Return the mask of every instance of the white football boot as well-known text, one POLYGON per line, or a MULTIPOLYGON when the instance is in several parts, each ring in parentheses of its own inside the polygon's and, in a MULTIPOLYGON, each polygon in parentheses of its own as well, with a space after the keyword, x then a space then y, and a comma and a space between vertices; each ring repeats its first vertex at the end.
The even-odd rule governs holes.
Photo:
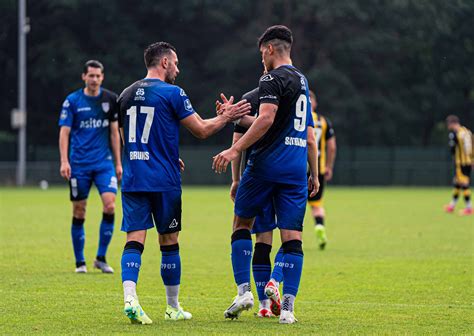
POLYGON ((242 311, 251 309, 254 305, 254 300, 253 295, 249 290, 242 295, 237 295, 234 299, 232 304, 225 310, 224 315, 225 318, 236 319, 239 317, 242 311))

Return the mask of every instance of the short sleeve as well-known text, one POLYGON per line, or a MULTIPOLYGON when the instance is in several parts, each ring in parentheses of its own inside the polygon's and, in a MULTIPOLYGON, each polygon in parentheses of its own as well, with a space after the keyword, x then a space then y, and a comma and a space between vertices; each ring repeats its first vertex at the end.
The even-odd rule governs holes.
POLYGON ((307 110, 307 127, 313 127, 314 129, 314 123, 312 109, 311 101, 308 97, 307 110))
POLYGON ((331 122, 328 118, 326 118, 327 128, 326 134, 325 136, 326 140, 327 140, 335 136, 335 132, 333 126, 331 122))
POLYGON ((278 106, 282 95, 282 86, 280 81, 278 77, 271 73, 268 73, 260 78, 259 85, 259 90, 258 95, 260 104, 267 103, 274 104, 278 106))
POLYGON ((178 87, 176 87, 176 91, 175 89, 172 96, 172 104, 178 120, 181 120, 195 113, 195 112, 192 105, 190 100, 184 90, 178 87))
POLYGON ((119 117, 119 109, 118 98, 116 94, 113 94, 110 99, 110 106, 109 117, 109 121, 112 122, 118 121, 119 117))
POLYGON ((74 115, 73 114, 73 108, 72 103, 69 97, 63 102, 61 111, 58 124, 60 127, 65 126, 72 127, 74 115))

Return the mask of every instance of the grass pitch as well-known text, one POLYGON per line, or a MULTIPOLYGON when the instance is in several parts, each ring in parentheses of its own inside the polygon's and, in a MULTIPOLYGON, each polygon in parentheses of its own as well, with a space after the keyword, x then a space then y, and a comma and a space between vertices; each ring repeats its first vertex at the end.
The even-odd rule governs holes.
MULTIPOLYGON (((245 312, 238 321, 224 321, 223 313, 235 294, 230 259, 230 245, 232 206, 225 188, 185 188, 183 194, 183 229, 180 240, 183 273, 180 301, 194 316, 192 321, 174 323, 164 321, 165 299, 160 273, 160 254, 155 231, 149 230, 138 286, 140 302, 155 324, 148 326, 131 325, 122 312, 123 302, 120 274, 120 259, 125 236, 120 230, 121 216, 120 201, 117 206, 116 230, 108 254, 108 261, 116 270, 116 274, 108 275, 92 270, 92 262, 96 252, 101 211, 99 196, 91 190, 86 221, 86 254, 89 274, 75 274, 70 234, 71 212, 67 189, 0 189, 0 291, 1 297, 0 334, 234 334, 258 335, 281 334, 473 334, 472 278, 473 217, 465 218, 443 213, 442 206, 451 196, 448 189, 328 188, 326 195, 328 245, 325 251, 319 251, 316 245, 312 219, 307 211, 304 235, 305 260, 302 281, 296 304, 296 315, 300 322, 295 325, 279 325, 276 319, 266 320, 257 319, 252 312, 245 312)), ((280 246, 277 236, 275 246, 280 246)))

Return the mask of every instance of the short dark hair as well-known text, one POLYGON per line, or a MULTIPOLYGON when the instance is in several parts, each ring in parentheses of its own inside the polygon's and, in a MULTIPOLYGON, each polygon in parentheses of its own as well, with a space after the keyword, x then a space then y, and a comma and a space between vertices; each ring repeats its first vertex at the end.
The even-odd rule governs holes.
POLYGON ((266 30, 259 38, 258 43, 259 48, 264 44, 273 41, 276 45, 280 45, 284 47, 285 51, 289 51, 293 42, 293 38, 291 30, 287 27, 283 25, 276 25, 268 28, 266 30))
POLYGON ((175 47, 169 43, 165 42, 157 42, 150 45, 145 49, 144 54, 144 61, 147 68, 150 68, 157 65, 161 59, 165 54, 169 54, 172 51, 177 52, 175 47))
POLYGON ((102 63, 97 60, 89 60, 84 64, 83 69, 83 74, 87 74, 89 66, 90 67, 95 68, 99 68, 103 74, 104 72, 104 67, 102 63))
POLYGON ((448 115, 446 119, 446 122, 447 124, 460 123, 459 117, 455 115, 448 115))

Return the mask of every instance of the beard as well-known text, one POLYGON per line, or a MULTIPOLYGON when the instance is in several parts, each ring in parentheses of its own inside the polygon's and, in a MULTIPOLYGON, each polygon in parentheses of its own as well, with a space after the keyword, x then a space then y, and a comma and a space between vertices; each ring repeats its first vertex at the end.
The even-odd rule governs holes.
POLYGON ((165 75, 165 82, 170 84, 174 84, 175 82, 176 76, 174 76, 169 72, 168 71, 165 75))

